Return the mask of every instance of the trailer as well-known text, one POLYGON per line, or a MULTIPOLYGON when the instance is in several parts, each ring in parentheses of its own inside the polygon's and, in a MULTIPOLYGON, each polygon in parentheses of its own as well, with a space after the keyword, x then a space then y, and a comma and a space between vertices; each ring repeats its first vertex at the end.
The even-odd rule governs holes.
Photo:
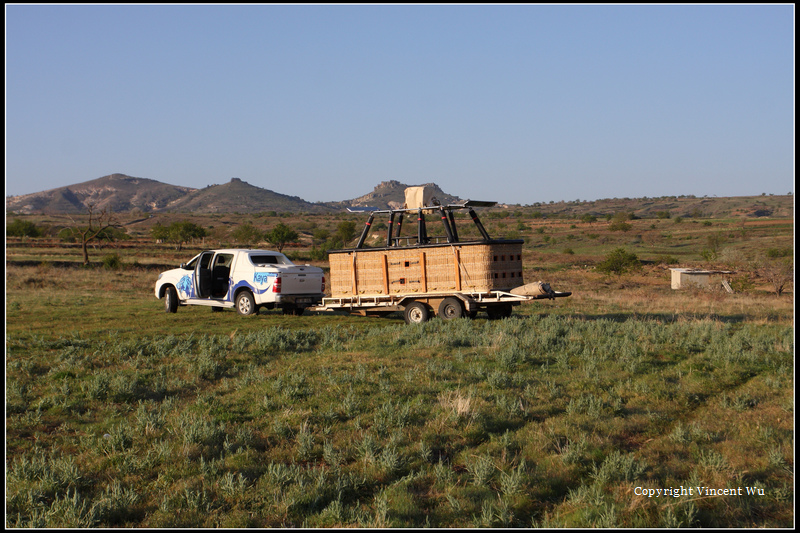
POLYGON ((478 312, 486 312, 490 319, 510 317, 514 306, 536 299, 552 299, 570 296, 572 292, 557 292, 544 282, 524 283, 522 259, 522 239, 491 239, 474 208, 495 206, 496 202, 468 201, 457 204, 441 205, 426 187, 410 187, 405 190, 406 202, 402 208, 385 210, 366 208, 349 209, 353 212, 369 212, 369 217, 354 249, 329 250, 331 296, 323 298, 322 304, 311 309, 318 311, 341 311, 364 316, 382 316, 401 311, 407 323, 423 323, 434 315, 446 320, 464 317, 475 317, 478 312), (385 240, 374 246, 365 245, 376 215, 388 215, 388 222, 385 240), (465 210, 477 229, 480 238, 469 240, 460 238, 455 214, 465 210), (415 233, 402 235, 404 218, 416 216, 415 233), (443 233, 430 236, 427 218, 438 219, 443 233))

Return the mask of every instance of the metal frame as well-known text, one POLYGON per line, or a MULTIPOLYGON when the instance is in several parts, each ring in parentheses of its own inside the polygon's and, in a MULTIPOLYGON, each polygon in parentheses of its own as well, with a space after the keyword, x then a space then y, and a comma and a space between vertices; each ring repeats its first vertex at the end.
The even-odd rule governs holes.
MULTIPOLYGON (((362 249, 365 241, 370 231, 372 223, 376 214, 389 214, 389 220, 386 243, 386 248, 399 247, 402 239, 410 240, 415 237, 400 237, 405 213, 417 213, 417 233, 415 245, 431 244, 431 237, 428 236, 425 215, 424 211, 438 211, 440 215, 445 234, 446 243, 459 243, 460 241, 454 217, 453 210, 467 209, 483 240, 488 241, 492 240, 473 208, 478 207, 493 207, 497 202, 483 201, 468 201, 462 204, 436 205, 414 208, 410 208, 383 210, 368 207, 356 208, 347 208, 351 212, 369 212, 370 214, 354 249, 362 249), (396 231, 394 228, 396 215, 399 215, 396 231)), ((440 237, 434 237, 439 242, 440 237)))

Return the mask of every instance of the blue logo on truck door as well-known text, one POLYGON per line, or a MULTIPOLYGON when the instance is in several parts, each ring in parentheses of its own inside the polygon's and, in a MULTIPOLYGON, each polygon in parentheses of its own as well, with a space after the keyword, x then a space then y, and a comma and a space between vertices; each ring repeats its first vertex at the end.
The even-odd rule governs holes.
POLYGON ((193 296, 193 285, 191 279, 189 275, 185 275, 178 281, 177 288, 181 294, 185 297, 189 297, 193 296))
POLYGON ((270 278, 276 278, 278 273, 266 273, 256 272, 253 279, 253 283, 260 285, 267 284, 271 283, 270 278))

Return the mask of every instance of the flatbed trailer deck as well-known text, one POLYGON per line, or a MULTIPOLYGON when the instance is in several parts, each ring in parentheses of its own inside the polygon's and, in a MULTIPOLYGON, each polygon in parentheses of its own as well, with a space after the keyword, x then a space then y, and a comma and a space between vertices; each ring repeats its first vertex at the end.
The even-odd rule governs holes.
POLYGON ((343 311, 354 315, 380 317, 397 312, 404 312, 407 323, 425 322, 433 313, 445 320, 463 317, 475 317, 479 311, 486 311, 490 319, 502 318, 510 316, 512 307, 528 301, 543 299, 551 299, 570 296, 570 292, 553 292, 549 294, 525 295, 502 291, 491 291, 475 293, 421 293, 410 295, 382 295, 347 297, 324 297, 321 305, 309 308, 310 311, 327 312, 343 311), (419 305, 425 306, 424 311, 419 305))

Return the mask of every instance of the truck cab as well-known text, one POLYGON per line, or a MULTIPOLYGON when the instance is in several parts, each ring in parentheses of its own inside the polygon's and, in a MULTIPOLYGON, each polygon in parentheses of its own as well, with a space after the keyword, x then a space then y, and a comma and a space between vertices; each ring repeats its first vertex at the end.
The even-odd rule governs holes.
POLYGON ((204 250, 179 267, 160 273, 155 286, 155 298, 164 299, 166 312, 175 313, 179 306, 192 305, 208 306, 215 309, 234 308, 242 315, 256 314, 261 307, 282 309, 285 314, 302 314, 305 309, 319 303, 324 296, 325 280, 322 269, 308 265, 296 265, 282 253, 266 250, 236 249, 204 250))

